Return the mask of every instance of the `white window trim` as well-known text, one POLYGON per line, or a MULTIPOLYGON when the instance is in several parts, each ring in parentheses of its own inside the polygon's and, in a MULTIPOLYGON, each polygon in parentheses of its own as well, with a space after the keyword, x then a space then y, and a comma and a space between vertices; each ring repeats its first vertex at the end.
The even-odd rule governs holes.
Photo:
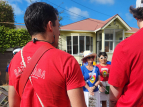
POLYGON ((71 36, 71 42, 72 40, 71 45, 72 53, 71 53, 73 56, 73 36, 71 36))
MULTIPOLYGON (((71 44, 71 48, 72 50, 71 55, 76 56, 82 56, 82 54, 80 52, 80 39, 79 41, 80 37, 78 34, 78 47, 79 45, 78 50, 78 54, 73 54, 73 37, 76 35, 72 36, 71 34, 70 38, 71 36, 71 42, 72 40, 71 44)), ((84 36, 84 50, 86 50, 86 37, 90 37, 90 43, 91 41, 91 37, 92 37, 93 40, 93 38, 94 37, 90 36, 84 36)), ((66 45, 67 45, 67 39, 68 35, 66 38, 66 45)), ((91 46, 89 46, 90 51, 91 50, 91 46)), ((92 43, 92 49, 93 47, 93 41, 92 43)), ((67 46, 66 46, 66 50, 67 50, 67 46)), ((93 49, 92 50, 93 52, 93 49)))
MULTIPOLYGON (((120 42, 125 39, 123 39, 124 37, 124 33, 125 35, 124 30, 125 29, 119 29, 123 31, 122 40, 115 40, 115 30, 118 30, 116 29, 105 29, 104 32, 105 35, 105 31, 108 30, 114 30, 113 33, 113 40, 105 40, 104 38, 104 43, 107 41, 113 41, 113 50, 111 51, 109 47, 109 52, 105 52, 107 53, 113 53, 115 49, 115 42, 119 41, 120 42)), ((105 51, 105 49, 103 50, 105 51)), ((105 47, 105 46, 104 45, 104 47, 105 47)))

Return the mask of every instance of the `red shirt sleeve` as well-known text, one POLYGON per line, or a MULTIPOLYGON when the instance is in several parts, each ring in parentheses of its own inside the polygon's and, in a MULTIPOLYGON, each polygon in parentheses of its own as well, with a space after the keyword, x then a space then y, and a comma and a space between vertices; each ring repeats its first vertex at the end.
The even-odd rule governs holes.
POLYGON ((70 58, 66 63, 65 67, 64 68, 64 73, 66 78, 66 82, 67 90, 69 90, 85 86, 85 82, 83 77, 82 72, 78 63, 75 59, 74 57, 70 57, 70 58))
POLYGON ((115 49, 113 54, 111 67, 109 77, 109 81, 108 79, 109 84, 113 85, 114 86, 123 88, 128 81, 129 79, 129 77, 128 73, 129 69, 128 62, 127 63, 128 58, 126 56, 127 54, 125 50, 123 50, 123 46, 119 44, 120 45, 117 45, 115 49))

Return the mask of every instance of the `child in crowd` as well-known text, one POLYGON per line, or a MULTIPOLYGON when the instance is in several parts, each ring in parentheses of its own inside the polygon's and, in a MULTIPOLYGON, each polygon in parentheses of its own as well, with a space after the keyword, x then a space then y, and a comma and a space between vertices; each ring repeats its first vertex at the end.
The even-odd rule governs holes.
POLYGON ((97 66, 99 68, 100 72, 100 76, 101 82, 103 86, 103 87, 101 87, 101 90, 105 90, 105 92, 100 92, 100 100, 102 103, 102 107, 107 107, 107 100, 109 100, 109 86, 108 81, 110 69, 110 65, 108 63, 107 65, 107 60, 108 56, 107 56, 106 52, 100 52, 98 56, 99 62, 99 64, 95 66, 97 66), (104 86, 106 89, 107 90, 103 89, 104 86))

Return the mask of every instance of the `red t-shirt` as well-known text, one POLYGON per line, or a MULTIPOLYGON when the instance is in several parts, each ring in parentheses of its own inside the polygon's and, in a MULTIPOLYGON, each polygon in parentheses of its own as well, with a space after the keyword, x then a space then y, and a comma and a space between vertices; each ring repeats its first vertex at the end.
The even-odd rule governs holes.
POLYGON ((112 85, 116 87, 120 87, 124 89, 123 90, 122 94, 118 100, 116 106, 119 107, 143 107, 143 28, 138 31, 138 32, 127 38, 125 40, 118 44, 114 51, 111 67, 110 74, 108 82, 112 85))
MULTIPOLYGON (((84 81, 80 67, 78 63, 75 59, 74 57, 67 53, 58 49, 54 48, 55 49, 51 49, 45 53, 39 61, 32 73, 31 75, 33 86, 32 86, 30 81, 28 79, 28 81, 25 87, 24 92, 22 96, 21 103, 20 107, 39 107, 41 106, 35 92, 38 94, 43 103, 45 107, 71 107, 69 99, 67 94, 67 90, 75 89, 76 88, 85 86, 85 81, 84 81), (33 88, 34 85, 34 90, 33 88)), ((10 64, 9 69, 9 85, 13 85, 15 89, 18 94, 18 84, 20 77, 20 76, 24 69, 24 66, 22 62, 21 56, 21 52, 20 52, 15 55, 10 64)), ((32 43, 34 42, 29 42, 23 49, 23 54, 26 65, 28 64, 33 55, 39 47, 46 43, 47 42, 40 42, 32 43)))
POLYGON ((102 66, 99 64, 97 65, 95 65, 99 68, 100 72, 100 77, 101 81, 108 81, 109 76, 107 76, 107 73, 111 72, 110 71, 110 66, 112 65, 107 64, 106 66, 102 66))

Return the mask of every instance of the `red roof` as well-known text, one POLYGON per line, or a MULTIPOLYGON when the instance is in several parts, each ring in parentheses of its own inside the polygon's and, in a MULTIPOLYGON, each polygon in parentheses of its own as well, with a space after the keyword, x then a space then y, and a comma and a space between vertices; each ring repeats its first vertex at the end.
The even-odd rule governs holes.
MULTIPOLYGON (((112 17, 104 21, 93 19, 90 18, 83 20, 70 24, 63 26, 60 27, 61 30, 77 30, 90 31, 94 31, 99 29, 103 27, 111 20, 116 16, 119 14, 117 14, 112 17)), ((133 29, 127 32, 136 32, 137 30, 137 28, 130 28, 133 29)))
POLYGON ((125 31, 128 33, 132 32, 130 33, 135 32, 136 32, 140 29, 131 27, 131 30, 125 31))

